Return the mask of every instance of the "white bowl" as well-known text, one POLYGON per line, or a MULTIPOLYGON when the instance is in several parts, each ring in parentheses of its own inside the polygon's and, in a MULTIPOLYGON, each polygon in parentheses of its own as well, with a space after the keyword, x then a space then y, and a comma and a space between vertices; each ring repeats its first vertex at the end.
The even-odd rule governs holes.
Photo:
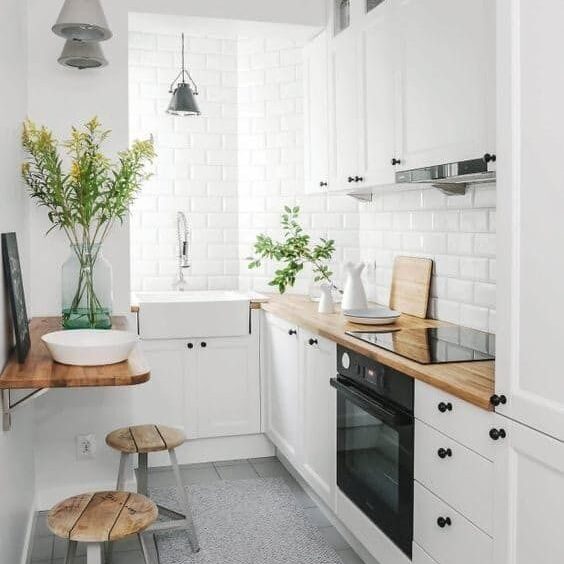
POLYGON ((394 323, 400 316, 400 312, 395 311, 385 307, 374 307, 372 308, 353 310, 345 310, 343 313, 347 320, 354 323, 368 325, 385 325, 394 323))
POLYGON ((139 339, 135 333, 113 330, 93 330, 83 329, 81 330, 67 330, 54 332, 43 335, 42 339, 54 360, 62 364, 84 366, 98 366, 118 363, 126 360, 139 339))

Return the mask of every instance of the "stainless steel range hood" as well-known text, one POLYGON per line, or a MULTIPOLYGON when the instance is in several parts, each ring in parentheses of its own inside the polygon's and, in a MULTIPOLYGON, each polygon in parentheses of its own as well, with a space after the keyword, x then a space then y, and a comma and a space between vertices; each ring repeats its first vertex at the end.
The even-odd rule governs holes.
POLYGON ((382 191, 411 190, 416 189, 416 185, 420 184, 433 186, 448 195, 464 195, 470 184, 495 182, 496 178, 495 166, 496 156, 492 154, 487 154, 482 158, 462 161, 414 169, 395 172, 395 183, 360 187, 352 191, 347 191, 348 195, 363 201, 371 201, 374 194, 382 191))
POLYGON ((496 159, 495 155, 486 154, 484 158, 468 160, 397 172, 395 178, 397 184, 430 184, 448 194, 464 194, 469 184, 495 181, 496 174, 492 164, 496 159))

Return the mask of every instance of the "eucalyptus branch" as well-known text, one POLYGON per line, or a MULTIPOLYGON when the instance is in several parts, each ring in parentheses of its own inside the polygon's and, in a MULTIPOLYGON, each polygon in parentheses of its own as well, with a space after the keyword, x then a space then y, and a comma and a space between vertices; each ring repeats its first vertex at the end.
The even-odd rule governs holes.
POLYGON ((331 259, 335 249, 334 240, 321 238, 318 244, 310 246, 310 236, 305 233, 298 220, 300 208, 296 206, 292 208, 286 206, 281 217, 281 223, 284 240, 280 242, 275 241, 270 237, 264 234, 258 234, 254 247, 256 257, 251 257, 247 268, 253 269, 261 266, 264 259, 272 260, 282 263, 283 267, 275 270, 275 276, 269 285, 277 287, 280 293, 284 293, 287 287, 294 285, 298 274, 302 271, 306 264, 311 264, 315 282, 326 281, 334 288, 338 289, 331 279, 333 274, 327 263, 331 259))

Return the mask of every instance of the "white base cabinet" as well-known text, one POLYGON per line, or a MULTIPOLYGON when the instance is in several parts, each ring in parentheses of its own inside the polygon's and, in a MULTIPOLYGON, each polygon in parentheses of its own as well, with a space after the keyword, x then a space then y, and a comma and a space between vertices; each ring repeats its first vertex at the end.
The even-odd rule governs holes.
POLYGON ((188 438, 198 439, 256 434, 261 432, 259 349, 259 319, 258 313, 252 320, 252 332, 246 336, 192 339, 154 340, 142 340, 142 347, 151 368, 151 378, 147 383, 132 387, 132 424, 152 422, 183 428, 188 438))
POLYGON ((564 495, 564 443, 504 417, 498 415, 499 427, 506 431, 506 438, 495 463, 494 555, 494 563, 499 564, 523 564, 527 563, 560 564, 564 561, 564 545, 562 538, 564 495))
POLYGON ((310 333, 267 313, 263 334, 266 340, 267 372, 265 376, 266 394, 266 434, 285 457, 302 476, 313 490, 329 507, 333 507, 336 478, 336 394, 329 381, 335 372, 336 360, 336 344, 310 333))

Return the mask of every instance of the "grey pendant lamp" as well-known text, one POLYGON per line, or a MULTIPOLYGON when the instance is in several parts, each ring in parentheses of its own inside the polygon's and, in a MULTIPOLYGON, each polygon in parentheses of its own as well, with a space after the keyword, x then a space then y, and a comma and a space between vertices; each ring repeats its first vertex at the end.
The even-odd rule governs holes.
POLYGON ((167 110, 167 113, 180 116, 185 116, 200 115, 200 111, 194 96, 198 95, 198 89, 190 74, 185 67, 185 56, 184 33, 182 33, 182 68, 180 72, 176 77, 171 84, 169 91, 172 95, 170 103, 167 110), (193 87, 186 81, 187 78, 193 87))
POLYGON ((100 0, 65 0, 56 23, 51 29, 54 33, 64 38, 76 41, 91 42, 97 42, 107 40, 113 35, 109 28, 100 0))
POLYGON ((108 62, 104 56, 101 46, 98 42, 86 42, 67 40, 58 61, 62 65, 67 67, 76 68, 80 70, 87 69, 92 69, 107 66, 108 62))

